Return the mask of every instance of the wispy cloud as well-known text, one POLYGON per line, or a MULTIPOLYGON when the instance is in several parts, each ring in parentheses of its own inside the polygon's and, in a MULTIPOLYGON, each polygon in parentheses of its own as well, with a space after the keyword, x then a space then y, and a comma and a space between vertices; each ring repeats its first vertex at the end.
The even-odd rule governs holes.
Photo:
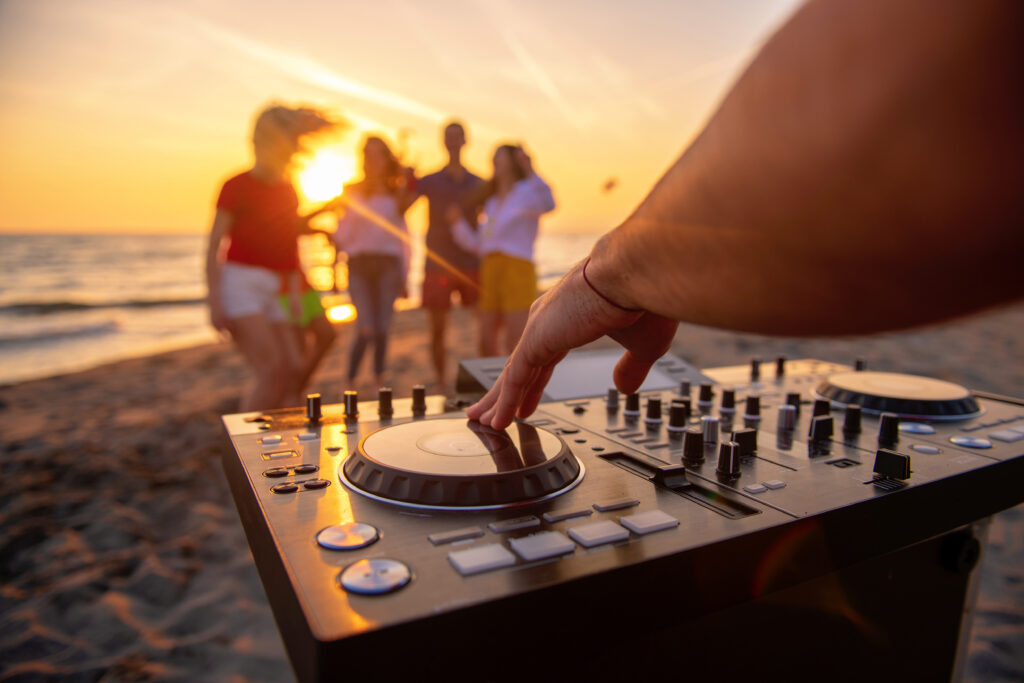
POLYGON ((368 85, 347 77, 325 64, 307 56, 251 39, 218 25, 193 17, 195 27, 209 38, 243 56, 296 82, 339 94, 345 95, 436 123, 441 122, 445 117, 445 113, 429 105, 390 91, 368 85))

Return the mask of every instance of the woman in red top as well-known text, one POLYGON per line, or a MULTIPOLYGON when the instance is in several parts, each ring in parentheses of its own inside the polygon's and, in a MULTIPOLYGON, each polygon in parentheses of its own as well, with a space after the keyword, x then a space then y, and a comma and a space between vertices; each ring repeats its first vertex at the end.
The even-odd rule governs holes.
MULTIPOLYGON (((298 309, 303 282, 299 265, 297 236, 309 232, 308 217, 298 217, 298 199, 289 177, 289 165, 301 147, 302 137, 334 126, 326 116, 312 109, 273 106, 258 114, 253 134, 255 162, 251 169, 228 180, 221 189, 209 242, 206 267, 211 321, 215 328, 229 332, 255 374, 255 383, 242 399, 241 411, 276 408, 299 401, 302 379, 309 376, 335 335, 324 317, 328 334, 318 334, 318 344, 308 359, 279 297, 283 293, 292 293, 293 308, 298 309), (220 257, 224 240, 229 242, 223 262, 220 257)), ((301 311, 293 310, 293 317, 298 318, 301 311)))

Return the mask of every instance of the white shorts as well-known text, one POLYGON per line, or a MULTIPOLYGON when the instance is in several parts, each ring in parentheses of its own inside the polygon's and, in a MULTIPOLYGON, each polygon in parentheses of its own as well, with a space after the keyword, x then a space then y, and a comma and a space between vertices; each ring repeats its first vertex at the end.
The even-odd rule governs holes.
POLYGON ((226 316, 229 320, 262 313, 271 322, 287 322, 286 312, 279 299, 281 287, 281 276, 278 272, 260 267, 231 262, 226 262, 220 268, 219 296, 226 316))

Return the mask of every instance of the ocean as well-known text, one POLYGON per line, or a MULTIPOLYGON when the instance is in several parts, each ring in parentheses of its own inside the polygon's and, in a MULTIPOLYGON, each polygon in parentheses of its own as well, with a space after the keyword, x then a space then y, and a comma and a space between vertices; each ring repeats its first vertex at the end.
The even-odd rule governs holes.
MULTIPOLYGON (((110 362, 215 341, 218 337, 208 322, 204 265, 207 235, 35 234, 0 234, 0 385, 81 370, 110 362)), ((541 231, 536 250, 537 272, 542 288, 552 284, 576 262, 588 253, 599 234, 559 233, 541 231)), ((320 236, 302 239, 299 252, 316 288, 331 288, 333 251, 320 236)), ((422 239, 414 242, 409 302, 404 307, 418 306, 422 269, 422 239)))

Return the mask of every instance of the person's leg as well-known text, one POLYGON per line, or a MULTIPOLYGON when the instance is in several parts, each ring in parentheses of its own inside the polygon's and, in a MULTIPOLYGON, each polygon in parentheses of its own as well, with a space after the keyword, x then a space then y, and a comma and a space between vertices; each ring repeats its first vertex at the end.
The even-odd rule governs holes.
POLYGON ((445 336, 448 318, 448 310, 441 308, 428 308, 429 318, 431 353, 431 357, 438 384, 444 387, 446 379, 447 353, 445 336))
POLYGON ((382 264, 377 289, 375 346, 374 364, 376 379, 379 384, 384 381, 384 374, 386 370, 386 363, 387 343, 394 311, 394 303, 401 291, 403 284, 402 280, 403 276, 401 261, 397 258, 385 260, 382 264))
POLYGON ((480 355, 483 357, 490 357, 499 355, 498 346, 499 332, 502 321, 502 313, 495 311, 485 311, 480 311, 479 318, 480 348, 480 355))
POLYGON ((349 275, 349 294, 357 313, 356 326, 356 334, 350 354, 348 369, 348 378, 351 384, 356 378, 361 361, 367 346, 373 335, 374 318, 372 285, 361 264, 354 260, 350 262, 349 275))
POLYGON ((514 350, 525 328, 529 314, 529 309, 521 310, 511 311, 504 313, 505 331, 505 339, 506 353, 509 354, 514 350))
POLYGON ((300 395, 305 389, 309 381, 315 372, 319 364, 336 339, 337 334, 333 325, 324 314, 311 319, 307 330, 312 336, 312 346, 307 350, 306 363, 300 378, 299 389, 300 395))
POLYGON ((287 363, 285 352, 273 330, 273 326, 262 313, 231 319, 229 326, 233 340, 254 373, 254 383, 242 397, 240 408, 241 412, 278 408, 282 400, 287 382, 287 363))
POLYGON ((277 322, 271 324, 272 334, 276 337, 283 361, 282 365, 281 396, 278 407, 291 407, 303 405, 301 395, 301 382, 305 364, 304 349, 300 342, 302 338, 296 334, 296 326, 289 322, 277 322))

